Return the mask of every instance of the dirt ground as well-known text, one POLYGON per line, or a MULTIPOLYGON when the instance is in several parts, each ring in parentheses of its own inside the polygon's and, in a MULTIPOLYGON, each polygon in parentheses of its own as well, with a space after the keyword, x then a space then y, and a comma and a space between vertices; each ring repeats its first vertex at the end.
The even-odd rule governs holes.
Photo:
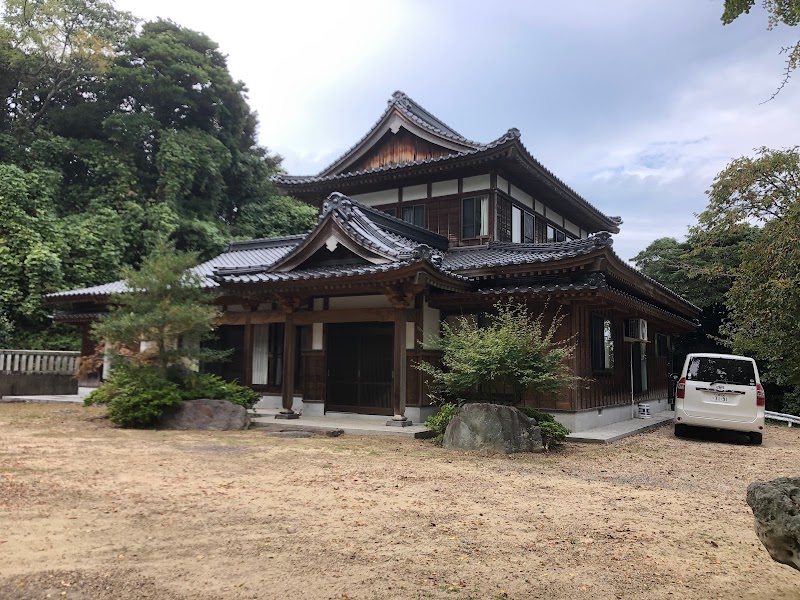
POLYGON ((552 454, 488 457, 442 450, 425 441, 369 437, 291 439, 270 437, 262 431, 208 433, 122 430, 110 426, 96 407, 0 404, 0 599, 250 599, 497 598, 597 599, 800 598, 800 573, 772 562, 756 538, 744 491, 750 481, 798 474, 800 429, 769 428, 761 448, 740 444, 738 438, 674 439, 669 426, 606 446, 570 445, 552 454))

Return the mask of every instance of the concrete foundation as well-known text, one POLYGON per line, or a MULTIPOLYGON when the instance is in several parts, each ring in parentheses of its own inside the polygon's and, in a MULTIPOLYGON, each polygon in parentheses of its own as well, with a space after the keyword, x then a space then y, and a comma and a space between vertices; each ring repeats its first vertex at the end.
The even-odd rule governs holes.
MULTIPOLYGON (((544 411, 552 414, 558 422, 574 432, 585 431, 619 422, 626 421, 636 416, 637 412, 636 405, 627 404, 573 412, 559 411, 544 411)), ((662 399, 642 401, 650 406, 651 416, 670 408, 667 397, 662 399)))

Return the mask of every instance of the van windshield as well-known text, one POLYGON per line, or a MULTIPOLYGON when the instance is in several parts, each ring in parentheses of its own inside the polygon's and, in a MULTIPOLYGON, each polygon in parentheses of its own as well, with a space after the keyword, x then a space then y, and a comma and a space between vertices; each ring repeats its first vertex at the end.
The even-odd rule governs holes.
POLYGON ((723 382, 735 385, 744 385, 755 386, 756 382, 754 365, 752 361, 720 357, 695 357, 690 360, 686 377, 689 381, 718 382, 723 382))

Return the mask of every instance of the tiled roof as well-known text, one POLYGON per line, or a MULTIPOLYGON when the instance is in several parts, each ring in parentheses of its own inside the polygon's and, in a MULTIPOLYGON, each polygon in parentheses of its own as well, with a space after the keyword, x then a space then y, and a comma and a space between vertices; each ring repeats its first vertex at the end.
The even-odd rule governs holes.
POLYGON ((362 138, 324 169, 320 172, 320 176, 328 174, 352 153, 360 147, 376 130, 391 112, 396 111, 418 126, 438 136, 463 146, 467 146, 477 150, 484 145, 467 139, 437 118, 401 91, 395 91, 388 102, 386 109, 362 138))
POLYGON ((610 234, 606 232, 600 232, 585 239, 543 244, 530 244, 490 242, 487 246, 453 248, 444 255, 443 266, 446 270, 465 271, 494 267, 538 263, 562 260, 589 253, 601 248, 609 247, 613 244, 610 234))
POLYGON ((353 276, 382 273, 397 270, 408 265, 412 262, 407 260, 380 264, 341 266, 330 266, 296 270, 287 272, 272 272, 259 269, 219 269, 216 274, 218 280, 227 283, 237 284, 246 283, 276 282, 295 281, 353 276))
POLYGON ((508 294, 549 293, 559 291, 569 291, 594 290, 607 287, 605 278, 601 276, 596 278, 587 278, 581 281, 564 283, 548 283, 540 285, 534 285, 492 288, 481 288, 476 292, 482 295, 504 295, 508 294))
MULTIPOLYGON (((302 240, 304 235, 279 238, 235 242, 231 242, 223 253, 195 267, 193 271, 203 278, 202 287, 213 288, 219 285, 212 277, 215 270, 222 267, 251 267, 261 265, 269 266, 286 254, 302 240)), ((123 279, 115 282, 90 287, 51 293, 45 298, 54 299, 64 299, 82 297, 91 297, 102 298, 115 293, 123 293, 129 291, 123 279)))
POLYGON ((487 152, 520 137, 520 132, 516 129, 510 129, 500 137, 490 143, 480 145, 474 149, 413 161, 391 164, 373 168, 347 172, 339 174, 322 174, 314 176, 296 176, 280 174, 273 177, 273 181, 277 184, 305 184, 331 182, 358 177, 364 175, 377 174, 421 165, 425 165, 443 162, 456 158, 479 155, 487 152))

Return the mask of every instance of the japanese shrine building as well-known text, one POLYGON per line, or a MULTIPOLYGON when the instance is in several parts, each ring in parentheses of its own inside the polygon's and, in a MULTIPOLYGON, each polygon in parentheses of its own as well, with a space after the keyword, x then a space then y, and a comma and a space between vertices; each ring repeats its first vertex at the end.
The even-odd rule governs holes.
MULTIPOLYGON (((346 153, 316 176, 275 176, 279 190, 321 208, 318 224, 306 235, 231 243, 221 255, 196 267, 207 287, 216 289, 222 310, 217 345, 234 351, 231 361, 207 369, 264 392, 264 404, 281 403, 283 416, 335 412, 383 414, 395 425, 422 420, 437 409, 429 404, 425 380, 413 364, 440 358, 432 344, 444 320, 491 311, 497 301, 511 299, 552 316, 557 309, 565 317, 558 332, 561 339, 574 336, 577 347, 570 366, 582 380, 558 395, 529 395, 525 403, 551 412, 570 429, 579 430, 631 418, 632 402, 650 402, 653 413, 666 407, 668 364, 672 336, 694 330, 699 309, 621 260, 612 250, 612 234, 618 232, 622 219, 605 215, 552 174, 528 152, 514 128, 488 144, 467 140, 401 92, 396 92, 376 124, 346 153)), ((84 353, 92 352, 87 325, 102 311, 110 293, 125 290, 123 281, 49 295, 48 301, 66 305, 54 319, 84 325, 84 353)))

